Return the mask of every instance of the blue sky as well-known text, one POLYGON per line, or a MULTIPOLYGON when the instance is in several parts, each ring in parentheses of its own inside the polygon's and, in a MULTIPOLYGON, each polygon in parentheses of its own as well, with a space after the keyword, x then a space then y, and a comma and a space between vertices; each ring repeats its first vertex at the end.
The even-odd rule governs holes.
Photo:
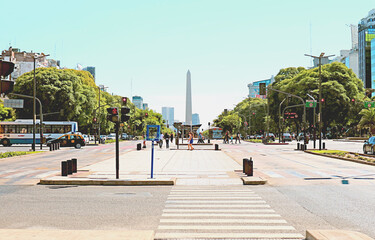
POLYGON ((341 49, 351 48, 350 29, 346 24, 357 24, 375 5, 373 0, 364 0, 357 2, 345 0, 286 1, 272 0, 255 1, 251 0, 233 0, 229 1, 211 0, 183 0, 95 1, 78 0, 52 1, 14 1, 0 0, 2 12, 0 19, 3 24, 0 36, 0 49, 8 49, 10 45, 25 51, 43 52, 60 61, 62 65, 74 69, 78 63, 84 66, 96 66, 97 84, 108 86, 108 91, 122 96, 141 95, 151 108, 161 113, 161 106, 175 107, 175 119, 183 121, 185 117, 185 85, 186 73, 189 68, 192 75, 193 113, 199 113, 204 127, 226 108, 230 109, 248 95, 247 83, 264 79, 277 74, 279 69, 287 67, 310 66, 311 60, 303 55, 312 49, 312 54, 326 53, 338 55, 341 49), (310 44, 310 24, 312 40, 310 44))

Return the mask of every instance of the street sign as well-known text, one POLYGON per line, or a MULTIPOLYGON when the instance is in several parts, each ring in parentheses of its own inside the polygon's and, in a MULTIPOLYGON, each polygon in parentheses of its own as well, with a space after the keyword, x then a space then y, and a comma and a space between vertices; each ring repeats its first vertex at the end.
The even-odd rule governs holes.
POLYGON ((15 108, 23 108, 23 106, 24 100, 22 99, 4 99, 4 107, 15 108))
POLYGON ((364 102, 364 107, 367 108, 374 108, 375 106, 375 102, 364 102))
POLYGON ((306 105, 304 105, 308 108, 315 108, 317 104, 317 102, 312 100, 306 100, 306 105))

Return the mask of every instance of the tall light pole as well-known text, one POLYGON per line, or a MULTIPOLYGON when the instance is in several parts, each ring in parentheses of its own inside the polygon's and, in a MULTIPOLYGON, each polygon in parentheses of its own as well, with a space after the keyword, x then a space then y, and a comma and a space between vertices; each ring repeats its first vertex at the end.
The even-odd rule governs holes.
MULTIPOLYGON (((36 70, 35 72, 36 66, 36 59, 43 58, 49 56, 49 55, 50 54, 46 55, 43 53, 40 55, 35 55, 33 56, 34 68, 34 73, 33 90, 33 137, 32 150, 35 151, 36 137, 35 139, 36 127, 36 70)), ((39 140, 42 141, 42 139, 39 140)))
MULTIPOLYGON (((322 82, 321 73, 321 60, 324 56, 325 53, 322 53, 318 56, 314 56, 306 54, 304 55, 311 57, 315 59, 319 59, 319 114, 318 118, 319 126, 319 150, 323 149, 322 148, 322 97, 321 86, 322 82)), ((334 56, 335 55, 329 55, 324 57, 327 58, 334 56)))

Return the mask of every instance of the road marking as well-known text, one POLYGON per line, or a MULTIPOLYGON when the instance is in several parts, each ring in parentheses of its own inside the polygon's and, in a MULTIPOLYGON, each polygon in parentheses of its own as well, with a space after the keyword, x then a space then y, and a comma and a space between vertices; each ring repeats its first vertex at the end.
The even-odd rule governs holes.
POLYGON ((204 205, 184 204, 169 204, 171 205, 166 205, 167 208, 176 208, 180 207, 187 208, 270 208, 270 206, 268 205, 222 205, 218 204, 214 205, 204 205))
POLYGON ((276 212, 272 209, 164 209, 163 212, 176 213, 180 212, 197 213, 222 213, 226 212, 237 213, 246 213, 265 212, 276 212))
POLYGON ((265 174, 273 178, 285 178, 285 177, 272 171, 264 171, 265 174))
POLYGON ((266 203, 265 201, 261 200, 249 200, 245 201, 239 200, 201 200, 200 201, 194 200, 188 201, 190 200, 167 200, 166 203, 169 204, 193 204, 197 203, 202 204, 207 204, 209 203, 214 204, 218 203, 241 204, 258 204, 262 203, 262 204, 266 203))
POLYGON ((207 226, 201 225, 183 225, 185 226, 177 225, 159 225, 158 229, 162 229, 163 230, 167 229, 172 230, 190 230, 194 229, 199 230, 212 230, 216 229, 225 230, 295 230, 295 228, 291 226, 281 226, 277 225, 277 226, 273 225, 267 226, 238 226, 233 226, 227 225, 229 226, 215 225, 205 225, 207 226))
POLYGON ((300 234, 296 233, 211 233, 213 232, 203 233, 190 232, 184 233, 179 233, 175 232, 177 233, 158 233, 155 235, 155 239, 174 238, 172 239, 179 238, 184 238, 188 239, 197 238, 205 238, 209 239, 218 238, 228 238, 232 239, 239 238, 260 238, 283 239, 304 239, 304 236, 300 234))
POLYGON ((278 214, 255 214, 257 213, 252 214, 248 214, 230 213, 163 213, 162 216, 165 217, 254 217, 269 218, 273 218, 282 217, 278 214))
POLYGON ((305 178, 310 177, 301 173, 299 173, 293 170, 287 170, 286 172, 294 176, 296 176, 300 178, 305 178))
POLYGON ((235 197, 227 196, 215 196, 209 197, 191 196, 181 196, 179 195, 178 197, 172 196, 174 197, 168 197, 168 200, 205 200, 211 199, 214 200, 220 199, 241 200, 250 200, 261 199, 261 197, 257 197, 239 196, 233 196, 235 197))
POLYGON ((212 218, 206 219, 178 219, 172 218, 174 219, 162 219, 161 218, 160 223, 226 223, 228 224, 239 223, 243 224, 248 223, 287 223, 285 220, 281 219, 232 219, 210 219, 212 218))

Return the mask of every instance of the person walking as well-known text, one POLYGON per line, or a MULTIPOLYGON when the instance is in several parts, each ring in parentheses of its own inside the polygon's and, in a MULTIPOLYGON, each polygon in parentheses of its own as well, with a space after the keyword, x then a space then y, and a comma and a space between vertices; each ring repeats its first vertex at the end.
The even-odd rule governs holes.
POLYGON ((194 150, 193 145, 192 147, 193 141, 193 136, 192 132, 189 132, 189 138, 188 142, 189 140, 188 145, 188 150, 194 150))
POLYGON ((163 145, 163 141, 164 135, 161 133, 159 141, 159 146, 161 149, 163 145))
POLYGON ((236 145, 237 143, 237 139, 240 145, 241 144, 240 139, 240 135, 241 134, 237 133, 236 138, 236 145))
POLYGON ((170 136, 171 144, 173 143, 173 134, 172 132, 170 136))
POLYGON ((166 133, 164 134, 164 138, 166 142, 166 148, 169 148, 169 135, 170 134, 166 133))

